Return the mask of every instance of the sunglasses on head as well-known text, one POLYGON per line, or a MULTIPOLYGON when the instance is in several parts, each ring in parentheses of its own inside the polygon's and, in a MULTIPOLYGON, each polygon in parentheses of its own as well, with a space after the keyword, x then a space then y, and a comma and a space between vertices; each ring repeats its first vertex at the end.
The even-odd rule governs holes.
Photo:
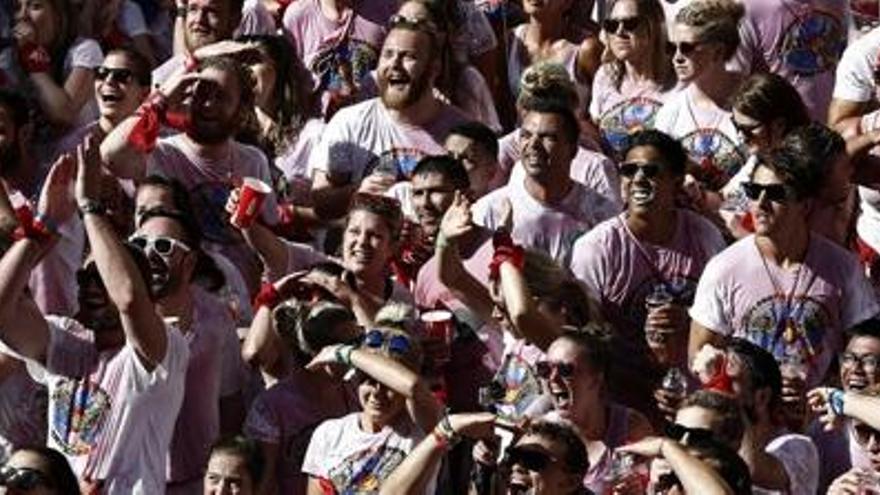
POLYGON ((677 423, 670 423, 665 428, 666 437, 681 442, 687 436, 687 444, 704 443, 714 440, 714 436, 711 430, 704 428, 692 428, 681 425, 677 423))
POLYGON ((51 487, 47 476, 40 471, 29 468, 17 468, 9 466, 0 467, 0 486, 26 491, 41 486, 51 487))
POLYGON ((411 349, 411 344, 409 339, 402 335, 394 335, 387 338, 385 333, 380 330, 371 330, 364 335, 363 343, 367 348, 380 349, 387 344, 388 351, 393 355, 406 355, 411 349))
POLYGON ((575 365, 571 363, 546 361, 540 361, 535 364, 535 372, 538 377, 544 379, 550 379, 555 369, 557 375, 564 379, 569 379, 573 377, 575 372, 575 365))
POLYGON ((157 236, 153 237, 137 235, 129 238, 129 242, 145 252, 150 249, 163 256, 169 256, 177 249, 187 252, 191 251, 190 247, 184 243, 173 238, 162 236, 157 236))
MULTIPOLYGON (((95 78, 99 81, 114 81, 121 84, 128 84, 135 80, 135 74, 131 69, 123 68, 113 68, 101 66, 95 70, 95 78)), ((138 80, 139 84, 142 81, 138 80)))
POLYGON ((648 162, 649 163, 628 162, 620 163, 619 170, 619 174, 624 177, 629 178, 635 177, 640 170, 644 176, 649 179, 657 177, 662 169, 662 165, 658 163, 648 162))
POLYGON ((540 472, 547 468, 552 463, 556 460, 549 454, 539 450, 532 449, 525 447, 515 446, 508 449, 505 459, 505 463, 509 466, 519 465, 530 471, 540 472))
POLYGON ((683 56, 688 57, 695 52, 695 50, 703 43, 699 42, 667 42, 667 52, 673 55, 680 52, 683 56))
POLYGON ((743 182, 742 189, 745 195, 749 200, 758 201, 763 195, 768 200, 777 203, 783 203, 792 198, 788 188, 783 184, 760 184, 752 182, 743 182))
POLYGON ((602 24, 603 29, 608 33, 617 33, 621 26, 624 33, 632 33, 640 27, 642 20, 638 17, 630 17, 626 18, 612 19, 611 18, 604 20, 602 24))

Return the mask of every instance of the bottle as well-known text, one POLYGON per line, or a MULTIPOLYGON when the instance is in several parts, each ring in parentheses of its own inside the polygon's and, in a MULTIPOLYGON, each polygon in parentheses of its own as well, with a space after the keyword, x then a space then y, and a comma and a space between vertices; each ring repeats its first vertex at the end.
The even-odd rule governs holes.
POLYGON ((677 397, 683 398, 687 394, 688 383, 687 378, 681 370, 677 367, 673 367, 668 370, 661 383, 662 389, 677 397))

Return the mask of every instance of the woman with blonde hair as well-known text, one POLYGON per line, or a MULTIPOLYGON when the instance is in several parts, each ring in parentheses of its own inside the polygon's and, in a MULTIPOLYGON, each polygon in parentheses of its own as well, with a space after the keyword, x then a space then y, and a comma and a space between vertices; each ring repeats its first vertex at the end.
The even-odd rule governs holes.
POLYGON ((593 82, 592 97, 589 109, 591 117, 601 132, 603 148, 610 153, 617 154, 622 150, 626 139, 634 131, 652 128, 656 114, 662 105, 667 94, 676 83, 670 59, 665 50, 667 40, 666 23, 662 7, 658 0, 611 0, 608 17, 603 21, 603 35, 607 47, 604 64, 600 67, 593 82))

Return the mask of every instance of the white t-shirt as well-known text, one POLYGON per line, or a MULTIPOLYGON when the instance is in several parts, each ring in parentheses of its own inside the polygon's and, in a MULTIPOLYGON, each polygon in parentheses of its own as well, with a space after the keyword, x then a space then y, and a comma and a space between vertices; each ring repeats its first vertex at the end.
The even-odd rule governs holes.
POLYGON ((836 69, 836 78, 833 93, 833 98, 855 102, 867 102, 876 100, 876 85, 874 73, 880 51, 880 27, 874 29, 849 45, 844 52, 836 69))
MULTIPOLYGON (((302 471, 314 477, 329 480, 333 485, 337 493, 357 493, 361 494, 378 493, 383 480, 387 478, 421 440, 426 435, 406 417, 395 427, 387 426, 376 433, 367 433, 360 428, 359 412, 323 422, 313 433, 303 462, 302 471)), ((424 494, 433 494, 436 481, 436 472, 425 490, 424 494)))
POLYGON ((36 382, 28 373, 23 365, 0 381, 0 462, 5 463, 14 451, 22 447, 37 445, 42 445, 46 443, 46 417, 48 400, 46 387, 36 382))
POLYGON ((784 434, 775 438, 765 446, 765 452, 778 459, 783 465, 789 479, 790 489, 786 492, 767 490, 753 485, 753 494, 760 495, 767 495, 787 493, 793 494, 816 494, 819 481, 819 456, 816 446, 808 436, 797 434, 784 434))
MULTIPOLYGON (((64 62, 64 77, 67 78, 74 68, 79 68, 93 70, 100 66, 103 61, 103 53, 98 42, 90 38, 78 38, 73 43, 69 49, 64 62)), ((96 98, 88 98, 86 102, 81 108, 73 126, 77 127, 85 125, 97 119, 99 113, 96 98)))
POLYGON ((527 192, 523 181, 511 183, 486 195, 472 206, 473 223, 494 231, 500 226, 503 200, 507 199, 511 203, 513 218, 512 237, 518 243, 526 247, 543 251, 562 264, 568 264, 575 240, 598 223, 619 213, 619 207, 578 182, 573 182, 570 191, 559 204, 551 206, 538 201, 527 192))
POLYGON ((49 398, 48 446, 64 453, 78 477, 105 481, 101 492, 109 494, 164 494, 166 461, 175 421, 183 399, 185 374, 189 353, 183 335, 174 327, 167 328, 167 349, 163 360, 151 371, 146 370, 133 347, 127 344, 121 348, 100 352, 95 349, 92 333, 73 319, 48 316, 49 338, 45 367, 49 398))
POLYGON ((732 122, 732 113, 714 105, 705 109, 696 105, 693 99, 693 86, 691 85, 670 95, 655 117, 655 128, 666 133, 680 141, 691 159, 705 170, 710 177, 718 177, 711 183, 722 186, 739 171, 746 161, 747 157, 741 146, 738 133, 732 122))
POLYGON ((326 126, 321 140, 310 156, 309 169, 312 174, 317 170, 349 177, 349 183, 359 183, 361 179, 375 170, 396 174, 400 178, 408 178, 422 156, 445 153, 442 143, 451 128, 466 120, 458 110, 445 104, 436 119, 424 127, 417 127, 394 121, 378 97, 339 110, 326 126))
POLYGON ((690 316, 696 322, 714 332, 747 339, 771 353, 779 360, 794 356, 809 364, 808 387, 816 386, 824 379, 833 358, 843 347, 843 331, 877 314, 880 307, 855 255, 815 233, 810 238, 804 262, 796 268, 786 270, 768 260, 765 268, 753 235, 738 241, 711 260, 700 278, 690 316))
POLYGON ((118 13, 116 23, 121 31, 130 38, 139 36, 150 35, 150 31, 147 25, 142 11, 139 5, 131 0, 124 0, 123 4, 118 13))

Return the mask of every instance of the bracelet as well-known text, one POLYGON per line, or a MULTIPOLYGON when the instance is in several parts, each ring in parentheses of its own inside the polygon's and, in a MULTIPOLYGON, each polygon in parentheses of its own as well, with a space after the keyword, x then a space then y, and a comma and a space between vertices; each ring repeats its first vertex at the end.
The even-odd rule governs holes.
POLYGON ((18 49, 19 62, 23 70, 29 74, 38 73, 43 73, 48 72, 51 66, 51 57, 47 49, 37 44, 29 43, 22 46, 18 49))
POLYGON ((431 433, 437 443, 437 450, 445 450, 450 446, 450 441, 448 437, 441 430, 440 432, 436 426, 435 428, 431 433))
POLYGON ((335 353, 336 361, 340 363, 350 367, 352 365, 351 360, 351 355, 355 348, 351 345, 340 345, 335 348, 335 353))
POLYGON ((88 214, 97 215, 106 215, 106 206, 102 203, 100 201, 87 199, 78 205, 79 212, 83 217, 88 214))
POLYGON ((256 310, 263 306, 264 306, 271 310, 281 302, 281 297, 276 287, 272 283, 266 282, 261 285, 260 290, 254 299, 253 304, 254 309, 256 310))
POLYGON ((839 389, 832 389, 828 396, 829 407, 832 413, 838 416, 844 416, 844 399, 845 395, 843 391, 839 389))
POLYGON ((489 266, 490 280, 497 280, 500 276, 500 266, 505 263, 510 263, 516 268, 521 271, 525 263, 525 254, 524 250, 521 246, 513 245, 507 246, 503 245, 496 248, 489 266))
POLYGON ((447 248, 451 242, 441 231, 437 235, 435 243, 435 249, 438 251, 447 248))
POLYGON ((16 241, 24 239, 30 239, 41 245, 45 245, 51 242, 54 238, 58 236, 58 229, 52 221, 43 215, 38 214, 35 218, 21 218, 19 226, 12 232, 12 240, 16 241))

